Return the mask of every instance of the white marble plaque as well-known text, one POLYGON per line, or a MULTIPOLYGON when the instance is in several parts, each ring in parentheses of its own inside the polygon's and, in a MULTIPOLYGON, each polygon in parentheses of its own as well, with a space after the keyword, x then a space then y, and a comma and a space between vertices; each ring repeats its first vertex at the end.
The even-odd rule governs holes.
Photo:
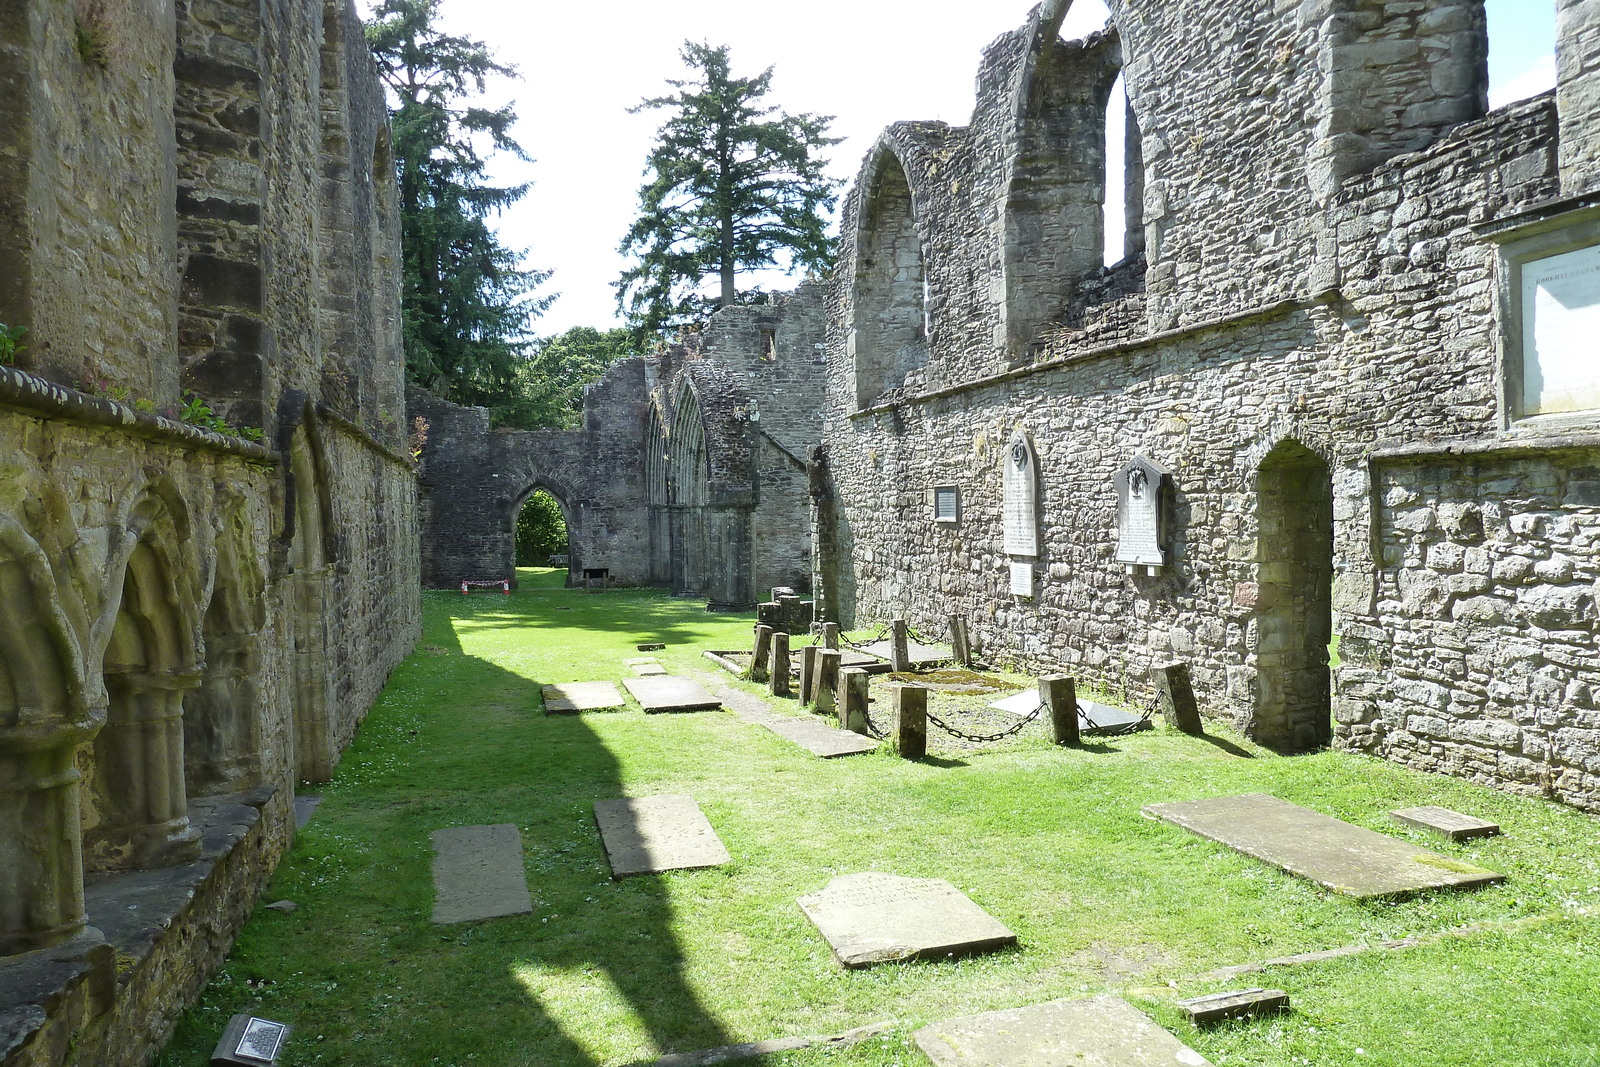
POLYGON ((1129 465, 1119 477, 1119 518, 1116 563, 1163 567, 1166 563, 1160 542, 1161 516, 1161 482, 1164 472, 1149 461, 1140 459, 1129 465))
POLYGON ((1594 246, 1524 263, 1522 270, 1523 366, 1522 415, 1600 409, 1600 310, 1600 246, 1594 246))
POLYGON ((1034 593, 1034 567, 1032 563, 1012 561, 1010 565, 1010 590, 1013 595, 1028 597, 1032 597, 1034 593))
POLYGON ((957 486, 936 486, 933 491, 934 503, 934 521, 954 523, 958 520, 959 496, 957 486))
POLYGON ((1012 437, 1007 449, 1004 471, 1004 508, 1003 515, 1005 552, 1012 555, 1034 557, 1038 556, 1038 484, 1037 459, 1027 435, 1019 430, 1012 437))

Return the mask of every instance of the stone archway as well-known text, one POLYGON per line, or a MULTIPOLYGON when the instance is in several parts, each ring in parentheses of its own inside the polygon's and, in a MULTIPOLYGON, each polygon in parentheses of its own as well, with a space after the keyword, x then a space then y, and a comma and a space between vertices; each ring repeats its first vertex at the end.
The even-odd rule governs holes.
POLYGON ((331 779, 337 760, 337 741, 332 720, 337 704, 330 665, 328 625, 333 569, 328 534, 328 510, 313 435, 303 424, 290 442, 290 472, 293 488, 293 535, 289 546, 291 622, 293 645, 293 713, 296 777, 301 782, 322 782, 331 779))
POLYGON ((667 484, 671 509, 671 587, 675 595, 703 595, 707 584, 707 535, 705 510, 708 502, 710 470, 704 421, 699 397, 685 382, 678 391, 667 459, 667 484))
POLYGON ((1269 452, 1258 468, 1258 607, 1253 621, 1258 692, 1252 734, 1259 742, 1284 752, 1306 752, 1326 746, 1332 738, 1331 689, 1328 647, 1332 637, 1333 493, 1329 465, 1324 458, 1296 440, 1285 439, 1269 452))
POLYGON ((581 578, 583 565, 581 539, 576 536, 578 514, 572 503, 570 491, 546 478, 540 478, 529 485, 516 497, 509 510, 508 518, 513 556, 511 573, 515 574, 518 549, 518 528, 524 508, 535 494, 544 493, 552 499, 560 510, 567 536, 567 585, 575 584, 575 578, 581 578))

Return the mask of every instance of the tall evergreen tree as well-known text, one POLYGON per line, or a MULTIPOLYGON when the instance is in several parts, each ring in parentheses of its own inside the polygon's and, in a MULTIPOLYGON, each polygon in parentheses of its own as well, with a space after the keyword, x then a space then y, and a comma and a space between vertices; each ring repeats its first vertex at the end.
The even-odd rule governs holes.
POLYGON ((487 406, 500 414, 525 386, 530 323, 554 297, 531 295, 550 273, 521 269, 521 254, 504 247, 488 224, 488 218, 524 196, 527 185, 497 187, 486 184, 486 151, 502 150, 522 159, 528 158, 508 132, 515 118, 510 104, 492 109, 464 103, 482 92, 489 74, 514 75, 514 68, 496 62, 483 42, 446 34, 436 25, 440 0, 382 0, 367 27, 368 42, 389 95, 402 220, 403 302, 408 380, 457 403, 487 406))
POLYGON ((770 89, 772 67, 751 79, 731 76, 728 48, 685 42, 680 55, 696 77, 668 82, 677 92, 644 100, 632 112, 661 109, 669 112, 646 163, 647 183, 640 189, 640 213, 619 248, 639 261, 617 281, 619 305, 636 331, 654 332, 700 318, 714 308, 738 303, 737 276, 743 272, 769 267, 823 271, 832 267, 837 243, 828 233, 824 214, 834 206, 837 182, 825 176, 819 150, 841 140, 826 135, 831 116, 791 115, 761 102, 770 89), (716 279, 716 295, 703 293, 702 281, 716 279))

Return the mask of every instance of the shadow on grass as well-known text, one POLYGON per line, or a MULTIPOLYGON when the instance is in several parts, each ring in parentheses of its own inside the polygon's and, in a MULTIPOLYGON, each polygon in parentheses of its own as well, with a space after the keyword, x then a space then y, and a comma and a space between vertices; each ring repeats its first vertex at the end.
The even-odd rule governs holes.
POLYGON ((1236 757, 1248 759, 1256 759, 1256 754, 1225 738, 1206 733, 1202 733, 1194 736, 1236 757))

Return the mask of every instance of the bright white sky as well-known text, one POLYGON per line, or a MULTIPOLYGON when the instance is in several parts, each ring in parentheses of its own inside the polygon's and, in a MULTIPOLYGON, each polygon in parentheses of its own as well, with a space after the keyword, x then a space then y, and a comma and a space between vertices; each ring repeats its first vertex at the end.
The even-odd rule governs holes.
MULTIPOLYGON (((526 266, 556 271, 540 292, 561 294, 536 324, 547 335, 578 324, 605 328, 616 323, 614 281, 626 265, 616 248, 635 214, 644 161, 663 113, 627 114, 641 99, 667 92, 666 79, 685 76, 677 52, 684 39, 729 45, 735 75, 751 75, 770 65, 776 68, 770 101, 789 111, 834 115, 833 133, 846 139, 829 152, 831 174, 849 181, 881 129, 898 119, 941 120, 960 126, 970 119, 979 54, 992 39, 1024 22, 1034 0, 811 0, 800 8, 751 0, 611 0, 606 4, 509 2, 505 0, 441 0, 444 23, 451 32, 487 41, 500 60, 519 67, 519 80, 491 85, 487 102, 515 101, 519 121, 513 133, 536 162, 496 161, 496 182, 533 181, 528 197, 499 217, 498 230, 506 246, 527 251, 526 266)), ((1487 0, 1491 22, 1491 90, 1495 107, 1553 86, 1554 0, 1487 0)), ((1108 15, 1102 0, 1076 0, 1062 33, 1071 39, 1103 26, 1108 15)), ((765 285, 783 287, 783 279, 760 279, 765 285)), ((1112 129, 1109 140, 1120 145, 1120 131, 1112 129)))

